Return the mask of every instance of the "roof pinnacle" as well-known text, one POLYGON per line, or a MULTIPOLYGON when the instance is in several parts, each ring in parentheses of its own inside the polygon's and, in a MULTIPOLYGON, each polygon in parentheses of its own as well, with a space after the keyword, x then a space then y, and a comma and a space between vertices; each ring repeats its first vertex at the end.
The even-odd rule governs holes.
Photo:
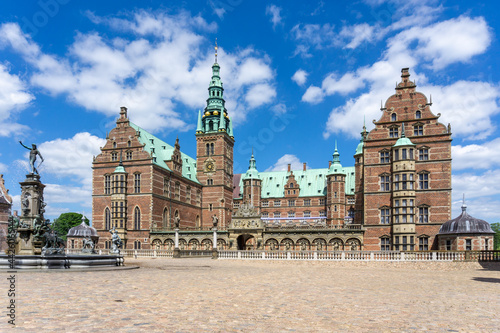
POLYGON ((463 202, 461 208, 462 208, 462 212, 466 212, 467 205, 465 203, 465 194, 463 194, 463 202))

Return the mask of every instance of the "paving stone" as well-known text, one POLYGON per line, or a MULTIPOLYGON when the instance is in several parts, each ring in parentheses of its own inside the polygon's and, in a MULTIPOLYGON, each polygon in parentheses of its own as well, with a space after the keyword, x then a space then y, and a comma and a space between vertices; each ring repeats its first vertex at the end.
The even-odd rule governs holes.
MULTIPOLYGON (((141 269, 131 270, 88 272, 23 272, 17 274, 16 315, 17 330, 28 332, 95 332, 108 331, 143 332, 365 332, 369 331, 386 332, 500 332, 500 264, 480 265, 476 263, 429 263, 254 261, 195 259, 143 259, 127 259, 126 265, 140 265, 141 269)), ((0 292, 0 307, 8 306, 7 292, 0 292)), ((5 314, 0 321, 0 331, 4 332, 8 326, 5 314)))

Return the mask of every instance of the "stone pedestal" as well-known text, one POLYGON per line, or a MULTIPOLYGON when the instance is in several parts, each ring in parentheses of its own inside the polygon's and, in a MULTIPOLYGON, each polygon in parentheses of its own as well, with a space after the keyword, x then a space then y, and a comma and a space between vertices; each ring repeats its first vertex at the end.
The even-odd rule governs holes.
POLYGON ((16 248, 16 254, 21 255, 40 255, 43 245, 43 241, 39 239, 34 240, 34 234, 37 228, 39 229, 44 222, 45 203, 43 197, 43 190, 45 185, 40 182, 40 176, 36 174, 27 174, 24 182, 20 182, 21 188, 21 216, 19 217, 20 223, 18 230, 18 236, 16 248))

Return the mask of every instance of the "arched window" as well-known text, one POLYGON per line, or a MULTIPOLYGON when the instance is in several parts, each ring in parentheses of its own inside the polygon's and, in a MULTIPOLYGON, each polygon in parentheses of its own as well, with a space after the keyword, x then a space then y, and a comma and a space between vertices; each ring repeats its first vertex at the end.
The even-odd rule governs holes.
POLYGON ((116 148, 117 147, 117 143, 115 142, 113 142, 113 148, 116 148))
POLYGON ((105 230, 110 230, 111 228, 111 214, 109 208, 106 208, 105 211, 105 230))
POLYGON ((206 155, 209 156, 210 154, 210 145, 208 142, 206 145, 206 155))
POLYGON ((209 121, 209 131, 212 131, 213 129, 213 121, 209 121))
POLYGON ((134 249, 141 249, 141 242, 137 240, 138 241, 134 241, 134 249))
POLYGON ((211 155, 214 155, 214 143, 211 143, 210 145, 211 155))
POLYGON ((170 225, 169 212, 167 208, 164 208, 162 219, 163 223, 163 227, 170 227, 170 225))
POLYGON ((134 210, 134 229, 136 230, 140 230, 140 223, 141 215, 139 207, 136 207, 134 210))
POLYGON ((397 116, 396 113, 392 113, 391 115, 391 119, 392 121, 396 121, 397 120, 397 116))
POLYGON ((421 111, 417 110, 415 116, 416 119, 421 119, 421 111))

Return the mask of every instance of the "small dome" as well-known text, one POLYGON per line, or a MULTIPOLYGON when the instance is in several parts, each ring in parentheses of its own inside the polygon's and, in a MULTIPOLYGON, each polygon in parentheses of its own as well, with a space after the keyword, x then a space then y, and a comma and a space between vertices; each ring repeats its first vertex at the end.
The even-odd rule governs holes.
POLYGON ((442 225, 439 231, 438 235, 449 234, 493 234, 495 233, 491 228, 490 224, 483 220, 477 219, 469 215, 466 211, 466 207, 465 204, 462 208, 462 214, 456 218, 446 222, 442 225))
POLYGON ((82 221, 83 222, 79 225, 72 228, 68 231, 67 237, 88 237, 86 236, 94 237, 98 237, 98 234, 95 228, 92 227, 87 225, 86 223, 82 221))

